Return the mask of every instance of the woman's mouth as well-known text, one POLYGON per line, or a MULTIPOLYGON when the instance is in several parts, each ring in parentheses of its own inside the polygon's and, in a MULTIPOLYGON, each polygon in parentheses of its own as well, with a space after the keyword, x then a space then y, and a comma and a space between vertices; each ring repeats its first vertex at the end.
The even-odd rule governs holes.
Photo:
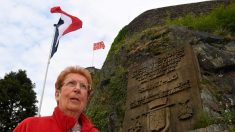
POLYGON ((79 102, 79 99, 77 98, 70 98, 71 101, 74 101, 79 102))

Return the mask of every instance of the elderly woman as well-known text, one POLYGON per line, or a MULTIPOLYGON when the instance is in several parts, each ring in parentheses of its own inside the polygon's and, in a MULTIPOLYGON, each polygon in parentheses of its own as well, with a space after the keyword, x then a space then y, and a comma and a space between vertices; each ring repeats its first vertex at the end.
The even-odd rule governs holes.
POLYGON ((22 121, 14 130, 14 132, 98 132, 98 131, 85 115, 83 111, 87 104, 89 96, 91 93, 91 87, 92 81, 90 73, 87 69, 75 66, 76 67, 68 67, 63 71, 59 75, 55 84, 55 96, 57 103, 57 107, 55 108, 52 116, 40 117, 30 117, 22 121))

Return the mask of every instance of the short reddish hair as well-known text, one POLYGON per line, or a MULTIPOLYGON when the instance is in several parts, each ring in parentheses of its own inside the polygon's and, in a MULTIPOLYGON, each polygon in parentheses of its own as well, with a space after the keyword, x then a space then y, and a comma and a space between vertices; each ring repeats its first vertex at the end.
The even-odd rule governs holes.
POLYGON ((71 73, 75 73, 79 74, 83 76, 87 79, 88 83, 89 86, 90 84, 90 89, 88 89, 88 97, 92 91, 92 80, 90 72, 86 69, 82 67, 76 66, 70 66, 66 68, 58 75, 60 76, 58 76, 55 84, 55 88, 58 90, 61 90, 61 88, 63 84, 64 80, 67 75, 71 73))

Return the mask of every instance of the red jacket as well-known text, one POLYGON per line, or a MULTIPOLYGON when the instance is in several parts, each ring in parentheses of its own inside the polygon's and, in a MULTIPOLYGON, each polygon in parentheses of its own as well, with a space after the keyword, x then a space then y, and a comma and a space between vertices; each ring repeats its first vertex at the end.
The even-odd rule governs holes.
MULTIPOLYGON (((31 117, 27 118, 20 123, 14 130, 13 132, 68 132, 76 123, 76 119, 73 117, 65 115, 63 112, 62 113, 58 107, 56 107, 54 111, 52 116, 40 117, 31 117)), ((80 115, 79 122, 82 126, 81 131, 82 132, 98 132, 98 131, 84 114, 83 113, 80 115)))

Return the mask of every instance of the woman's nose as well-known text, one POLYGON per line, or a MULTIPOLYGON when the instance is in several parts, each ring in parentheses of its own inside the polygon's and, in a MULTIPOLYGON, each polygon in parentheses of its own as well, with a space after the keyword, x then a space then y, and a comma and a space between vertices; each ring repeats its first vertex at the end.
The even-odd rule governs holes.
POLYGON ((81 89, 80 84, 78 82, 77 84, 74 88, 74 91, 77 92, 79 91, 80 93, 81 89))

